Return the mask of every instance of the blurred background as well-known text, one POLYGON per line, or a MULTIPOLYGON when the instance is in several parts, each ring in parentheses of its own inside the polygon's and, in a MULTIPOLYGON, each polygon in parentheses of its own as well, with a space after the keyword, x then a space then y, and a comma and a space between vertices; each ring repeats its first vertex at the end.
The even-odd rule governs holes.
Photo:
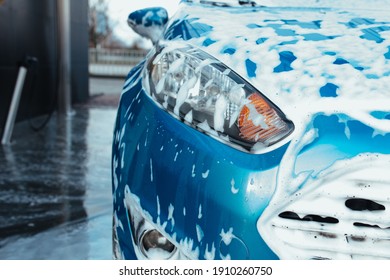
POLYGON ((135 34, 127 25, 127 15, 137 9, 154 6, 164 6, 172 16, 179 1, 131 0, 0 0, 0 134, 2 138, 0 153, 0 259, 111 259, 111 235, 112 213, 111 182, 111 142, 117 107, 125 78, 130 69, 142 59, 151 47, 151 43, 135 34))

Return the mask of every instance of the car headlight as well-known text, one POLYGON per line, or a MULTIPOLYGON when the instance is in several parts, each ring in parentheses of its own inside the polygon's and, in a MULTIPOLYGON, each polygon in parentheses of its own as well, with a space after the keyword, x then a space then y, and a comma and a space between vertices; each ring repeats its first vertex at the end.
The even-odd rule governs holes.
POLYGON ((280 109, 236 73, 225 65, 211 56, 200 50, 188 45, 180 46, 170 44, 157 46, 154 54, 147 61, 146 82, 152 96, 163 108, 176 117, 197 129, 216 138, 236 148, 253 153, 262 153, 266 147, 274 145, 287 137, 294 129, 293 123, 287 119, 280 109))
MULTIPOLYGON (((127 185, 125 188, 125 196, 124 200, 127 211, 127 216, 131 233, 131 238, 128 240, 123 240, 123 242, 132 242, 135 253, 138 259, 147 259, 151 260, 155 259, 174 260, 178 259, 183 260, 189 259, 185 251, 180 248, 174 237, 168 235, 165 231, 163 225, 154 222, 150 214, 142 209, 139 198, 131 193, 130 189, 127 185)), ((117 226, 114 226, 114 258, 121 258, 120 247, 116 233, 117 226)))

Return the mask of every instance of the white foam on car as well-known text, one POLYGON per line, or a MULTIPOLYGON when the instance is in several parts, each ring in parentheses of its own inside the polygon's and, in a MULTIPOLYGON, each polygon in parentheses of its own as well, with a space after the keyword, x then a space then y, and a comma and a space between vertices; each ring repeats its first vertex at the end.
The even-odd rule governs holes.
MULTIPOLYGON (((311 128, 315 116, 336 114, 345 126, 345 133, 348 138, 350 133, 346 124, 346 120, 356 120, 374 129, 373 136, 390 133, 390 120, 376 118, 371 113, 377 111, 390 112, 390 60, 383 55, 390 45, 390 31, 381 31, 382 43, 361 38, 367 25, 363 24, 354 28, 348 28, 347 23, 353 18, 362 17, 374 19, 378 22, 389 22, 388 10, 356 9, 348 13, 339 13, 334 8, 347 4, 358 8, 365 2, 372 7, 372 2, 366 1, 315 1, 324 7, 331 2, 333 8, 318 12, 283 10, 283 18, 306 22, 321 20, 321 28, 313 32, 326 36, 334 36, 333 40, 307 41, 298 36, 278 36, 272 27, 259 28, 254 32, 248 32, 248 25, 254 23, 266 26, 268 20, 280 21, 280 13, 259 9, 255 17, 246 17, 239 13, 229 14, 228 20, 223 9, 213 9, 213 13, 208 16, 203 9, 195 5, 190 9, 192 17, 199 18, 198 22, 214 27, 208 36, 217 42, 207 47, 202 46, 205 37, 192 39, 187 42, 201 47, 244 77, 248 76, 244 60, 249 59, 257 64, 256 77, 246 79, 275 103, 295 124, 295 130, 277 173, 275 194, 258 222, 258 232, 279 257, 293 259, 322 257, 339 258, 390 257, 389 237, 378 230, 389 227, 389 197, 379 195, 388 193, 390 160, 389 155, 362 153, 353 158, 337 161, 315 177, 309 172, 296 173, 296 162, 302 149, 318 137, 317 131, 311 128), (382 203, 387 209, 376 216, 370 212, 360 211, 357 216, 353 210, 341 207, 346 198, 357 194, 382 203), (318 213, 322 217, 338 217, 338 225, 307 222, 308 226, 304 232, 301 220, 282 220, 278 215, 284 211, 294 211, 300 219, 318 209, 319 204, 321 208, 318 213), (279 54, 283 51, 291 51, 297 59, 291 64, 292 70, 277 73, 273 71, 280 63, 279 54), (327 82, 338 86, 336 97, 326 98, 320 96, 320 90, 327 82), (365 69, 359 70, 349 65, 333 65, 336 56, 351 61, 365 69), (221 54, 226 45, 235 45, 236 52, 232 55, 221 54), (358 188, 356 181, 373 182, 371 188, 364 190, 358 188), (355 227, 354 222, 369 222, 378 228, 355 227), (296 39, 297 43, 286 45, 280 43, 296 39), (268 39, 261 44, 254 43, 261 37, 268 39), (323 55, 327 51, 335 52, 335 56, 323 55), (243 34, 232 39, 231 34, 243 34), (379 76, 373 80, 372 75, 379 76)), ((195 259, 199 256, 199 248, 193 248, 193 240, 188 238, 174 242, 179 248, 191 253, 195 259)), ((232 231, 225 232, 222 228, 221 235, 223 242, 228 243, 233 238, 232 231)), ((309 31, 297 25, 289 25, 289 29, 299 34, 309 31)), ((193 86, 189 83, 180 95, 179 102, 188 96, 184 93, 193 86)), ((206 121, 198 126, 208 132, 214 133, 206 121)), ((162 51, 165 53, 178 47, 173 43, 162 51)), ((377 8, 390 1, 375 1, 377 8)), ((211 250, 205 256, 214 256, 214 243, 211 250)), ((218 121, 221 117, 220 109, 215 111, 219 114, 214 119, 218 121)), ((235 194, 236 190, 232 179, 231 192, 235 194)), ((152 162, 150 158, 151 181, 153 181, 152 162)), ((192 170, 192 177, 196 176, 194 163, 192 170)), ((124 91, 131 88, 132 84, 126 84, 124 91)), ((157 62, 163 53, 155 57, 157 62)), ((164 227, 158 222, 160 229, 164 231, 164 227)), ((113 161, 118 166, 118 158, 113 161)))
MULTIPOLYGON (((191 17, 199 17, 198 23, 210 25, 214 28, 207 36, 216 42, 208 46, 202 46, 205 37, 191 39, 189 42, 200 47, 219 59, 242 76, 247 78, 246 58, 257 64, 256 76, 247 80, 275 103, 295 123, 295 130, 290 140, 290 144, 280 164, 276 181, 276 190, 269 206, 257 224, 259 232, 269 245, 281 258, 313 258, 320 256, 331 258, 340 258, 389 257, 390 245, 382 241, 383 249, 375 255, 377 248, 374 243, 381 237, 381 231, 369 228, 350 226, 356 212, 346 208, 343 215, 346 220, 334 225, 316 228, 307 233, 299 231, 302 221, 288 221, 294 230, 286 230, 287 226, 279 226, 281 219, 278 214, 289 209, 307 214, 321 206, 330 217, 338 216, 334 211, 344 206, 341 198, 332 198, 338 186, 343 190, 344 203, 346 197, 356 195, 357 190, 351 176, 365 182, 378 182, 375 186, 360 194, 365 197, 373 197, 387 205, 377 194, 387 194, 385 187, 390 181, 387 175, 383 175, 390 167, 389 155, 364 153, 352 158, 337 162, 323 171, 324 173, 314 178, 310 172, 296 173, 296 161, 303 148, 318 137, 317 131, 312 128, 314 118, 319 115, 337 115, 341 123, 345 123, 345 136, 350 137, 347 120, 356 120, 374 129, 373 136, 390 133, 390 120, 376 118, 371 114, 376 111, 390 112, 390 60, 384 56, 390 45, 390 31, 379 32, 383 42, 363 38, 365 29, 378 27, 384 24, 389 27, 388 7, 389 1, 377 1, 376 11, 368 1, 315 1, 321 7, 332 7, 320 13, 302 10, 301 14, 293 9, 274 10, 258 9, 256 16, 246 17, 241 13, 231 13, 228 20, 223 9, 215 9, 210 17, 204 14, 204 9, 194 5, 191 9, 191 17), (267 26, 267 21, 273 20, 276 25, 282 14, 283 19, 292 19, 301 22, 311 22, 321 20, 321 27, 315 30, 305 29, 298 25, 289 25, 288 29, 293 31, 298 35, 285 36, 278 36, 274 28, 267 26), (292 70, 275 73, 274 70, 281 62, 278 54, 283 51, 291 51, 296 58, 291 64, 292 70), (322 238, 320 242, 309 250, 308 240, 312 239, 315 230, 320 231, 334 230, 339 238, 322 238), (333 36, 333 39, 317 41, 303 40, 300 34, 313 32, 326 36, 333 36), (335 97, 321 97, 320 89, 328 83, 338 86, 335 97), (363 24, 352 28, 348 27, 349 20, 360 17, 375 20, 376 24, 371 25, 363 24), (341 165, 346 176, 340 175, 334 184, 328 183, 321 186, 341 165), (362 158, 368 159, 369 164, 366 169, 372 171, 354 173, 354 168, 359 165, 362 158), (334 64, 335 58, 342 58, 360 66, 362 70, 356 69, 350 64, 338 65, 334 64), (235 53, 231 55, 222 54, 227 45, 235 46, 235 53), (248 25, 255 24, 263 27, 248 33, 248 25), (368 242, 352 242, 356 236, 364 236, 368 242), (350 12, 338 12, 337 8, 348 7, 350 12), (268 38, 261 44, 254 44, 261 37, 268 38), (282 45, 281 43, 296 40, 293 44, 282 45), (240 34, 244 35, 232 38, 231 34, 240 34), (324 55, 332 51, 335 55, 324 55), (309 205, 308 209, 301 209, 305 205, 309 205), (337 182, 345 183, 342 187, 337 182)), ((387 210, 371 222, 382 229, 390 226, 386 221, 390 217, 387 210)), ((362 211, 358 213, 361 219, 371 221, 372 213, 362 211)), ((309 1, 303 1, 301 6, 308 6, 309 1)), ((287 7, 292 1, 284 2, 287 7)), ((388 240, 390 236, 385 236, 384 240, 388 240)))

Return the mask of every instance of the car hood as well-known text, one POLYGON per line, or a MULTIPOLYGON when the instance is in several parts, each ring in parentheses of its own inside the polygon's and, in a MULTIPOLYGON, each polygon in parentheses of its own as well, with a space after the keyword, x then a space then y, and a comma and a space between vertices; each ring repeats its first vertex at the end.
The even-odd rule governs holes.
MULTIPOLYGON (((352 1, 335 1, 333 7, 329 8, 330 1, 303 1, 314 5, 299 7, 220 7, 190 3, 182 3, 180 9, 170 21, 164 38, 172 41, 184 41, 205 51, 221 61, 244 78, 275 103, 298 126, 305 127, 315 114, 338 114, 350 119, 356 119, 381 132, 390 132, 389 117, 374 117, 373 112, 390 112, 390 25, 388 0, 369 2, 375 9, 362 6, 366 1, 353 1, 354 6, 346 8, 339 4, 352 1)), ((283 1, 288 5, 291 1, 283 1)))

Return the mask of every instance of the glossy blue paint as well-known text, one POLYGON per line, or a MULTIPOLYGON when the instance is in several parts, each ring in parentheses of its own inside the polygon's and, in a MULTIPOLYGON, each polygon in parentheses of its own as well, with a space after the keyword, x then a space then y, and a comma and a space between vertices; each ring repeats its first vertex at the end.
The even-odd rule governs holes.
MULTIPOLYGON (((362 152, 379 153, 387 154, 390 153, 390 145, 387 144, 390 139, 390 134, 380 135, 373 136, 373 129, 360 122, 352 120, 344 121, 346 122, 340 121, 346 116, 338 115, 332 115, 328 116, 320 115, 314 119, 313 126, 318 129, 319 136, 317 141, 322 142, 327 142, 333 145, 340 151, 349 157, 355 156, 362 152), (349 135, 344 134, 346 129, 349 131, 349 135)), ((380 112, 385 115, 389 114, 385 112, 380 112)), ((315 145, 319 145, 316 141, 315 145)))
POLYGON ((336 54, 336 52, 328 51, 324 52, 325 55, 335 56, 336 54))
POLYGON ((269 39, 267 38, 260 38, 256 40, 256 44, 258 44, 258 45, 263 43, 269 39))
POLYGON ((284 45, 293 45, 297 43, 299 41, 297 40, 293 40, 289 41, 284 41, 279 44, 279 45, 283 46, 284 45))
POLYGON ((299 26, 300 28, 307 29, 315 30, 321 28, 321 21, 306 22, 302 22, 295 20, 283 20, 281 21, 285 24, 276 23, 273 21, 267 21, 267 25, 263 26, 255 23, 247 25, 248 28, 253 29, 268 27, 270 27, 274 29, 278 36, 292 36, 296 35, 296 31, 287 27, 292 26, 299 26))
POLYGON ((317 41, 330 40, 335 38, 335 36, 327 36, 322 34, 316 33, 310 33, 308 34, 302 34, 302 35, 306 41, 317 41))
POLYGON ((305 29, 321 29, 321 25, 322 21, 320 20, 318 20, 310 22, 302 22, 295 20, 283 20, 281 21, 288 25, 295 25, 305 29))
POLYGON ((128 25, 137 33, 142 36, 149 39, 154 43, 158 41, 162 35, 168 20, 168 13, 164 8, 158 7, 156 8, 148 8, 136 11, 129 14, 127 21, 128 25))
POLYGON ((355 18, 348 22, 347 25, 348 27, 353 28, 357 28, 363 25, 365 26, 376 25, 375 27, 367 28, 361 30, 364 34, 360 37, 367 40, 371 40, 376 42, 379 43, 383 42, 383 38, 381 38, 380 33, 384 31, 388 31, 389 27, 388 26, 389 22, 378 22, 374 19, 366 18, 355 18), (384 25, 382 26, 377 26, 379 25, 384 25))
POLYGON ((390 45, 388 48, 388 52, 384 54, 385 58, 390 60, 390 45))
POLYGON ((163 26, 167 23, 168 19, 167 11, 163 8, 157 7, 154 8, 148 8, 140 10, 135 11, 129 14, 128 18, 128 22, 129 21, 133 22, 136 25, 143 25, 144 27, 159 26, 163 26))
POLYGON ((350 64, 351 65, 357 70, 361 71, 364 70, 364 67, 359 66, 355 61, 348 61, 342 58, 338 57, 333 63, 333 64, 338 65, 350 64))
POLYGON ((365 76, 369 79, 379 79, 380 77, 378 75, 374 74, 368 74, 365 76))
POLYGON ((295 164, 297 173, 310 173, 312 177, 316 178, 319 174, 331 166, 337 161, 359 156, 363 153, 367 153, 390 154, 390 145, 388 145, 390 138, 390 134, 380 135, 373 136, 373 129, 362 123, 354 120, 346 120, 344 115, 333 114, 328 116, 324 115, 318 115, 313 121, 313 127, 318 131, 318 138, 314 141, 303 148, 300 156, 295 164), (326 153, 323 152, 325 148, 326 153))
POLYGON ((338 58, 332 63, 338 65, 348 64, 349 62, 346 60, 342 58, 338 58))
POLYGON ((389 31, 390 29, 390 27, 388 26, 378 26, 380 27, 376 27, 364 29, 362 31, 364 34, 360 37, 367 40, 375 41, 377 43, 381 43, 385 40, 381 37, 380 33, 385 31, 389 31))
POLYGON ((292 52, 288 51, 283 51, 279 53, 280 60, 281 62, 278 66, 274 68, 274 72, 278 73, 283 72, 285 72, 293 70, 293 69, 291 66, 291 65, 296 59, 296 58, 292 52))
POLYGON ((245 62, 245 64, 248 76, 249 77, 251 78, 256 77, 257 64, 251 60, 250 59, 246 59, 245 62))
POLYGON ((390 22, 377 22, 375 19, 371 18, 355 18, 353 19, 347 23, 345 24, 350 28, 357 28, 361 26, 362 25, 376 25, 383 24, 387 24, 390 22))
POLYGON ((247 27, 250 29, 261 28, 263 27, 257 24, 248 24, 247 27))
POLYGON ((176 20, 170 25, 165 33, 164 39, 169 40, 177 39, 179 38, 185 40, 189 40, 193 38, 198 38, 204 36, 208 34, 212 31, 213 27, 209 25, 198 22, 199 18, 189 18, 188 16, 184 18, 176 20))
POLYGON ((203 46, 207 47, 215 43, 216 42, 218 42, 209 38, 208 37, 205 41, 204 39, 203 46))
POLYGON ((224 49, 223 52, 223 53, 231 55, 235 54, 236 50, 237 49, 232 47, 228 47, 224 49))
POLYGON ((288 27, 288 26, 280 24, 268 24, 267 27, 270 27, 274 29, 277 35, 282 36, 295 36, 296 34, 296 32, 294 30, 286 28, 288 27))
POLYGON ((320 93, 321 97, 337 97, 337 92, 338 86, 332 83, 327 83, 327 84, 320 88, 320 93))

